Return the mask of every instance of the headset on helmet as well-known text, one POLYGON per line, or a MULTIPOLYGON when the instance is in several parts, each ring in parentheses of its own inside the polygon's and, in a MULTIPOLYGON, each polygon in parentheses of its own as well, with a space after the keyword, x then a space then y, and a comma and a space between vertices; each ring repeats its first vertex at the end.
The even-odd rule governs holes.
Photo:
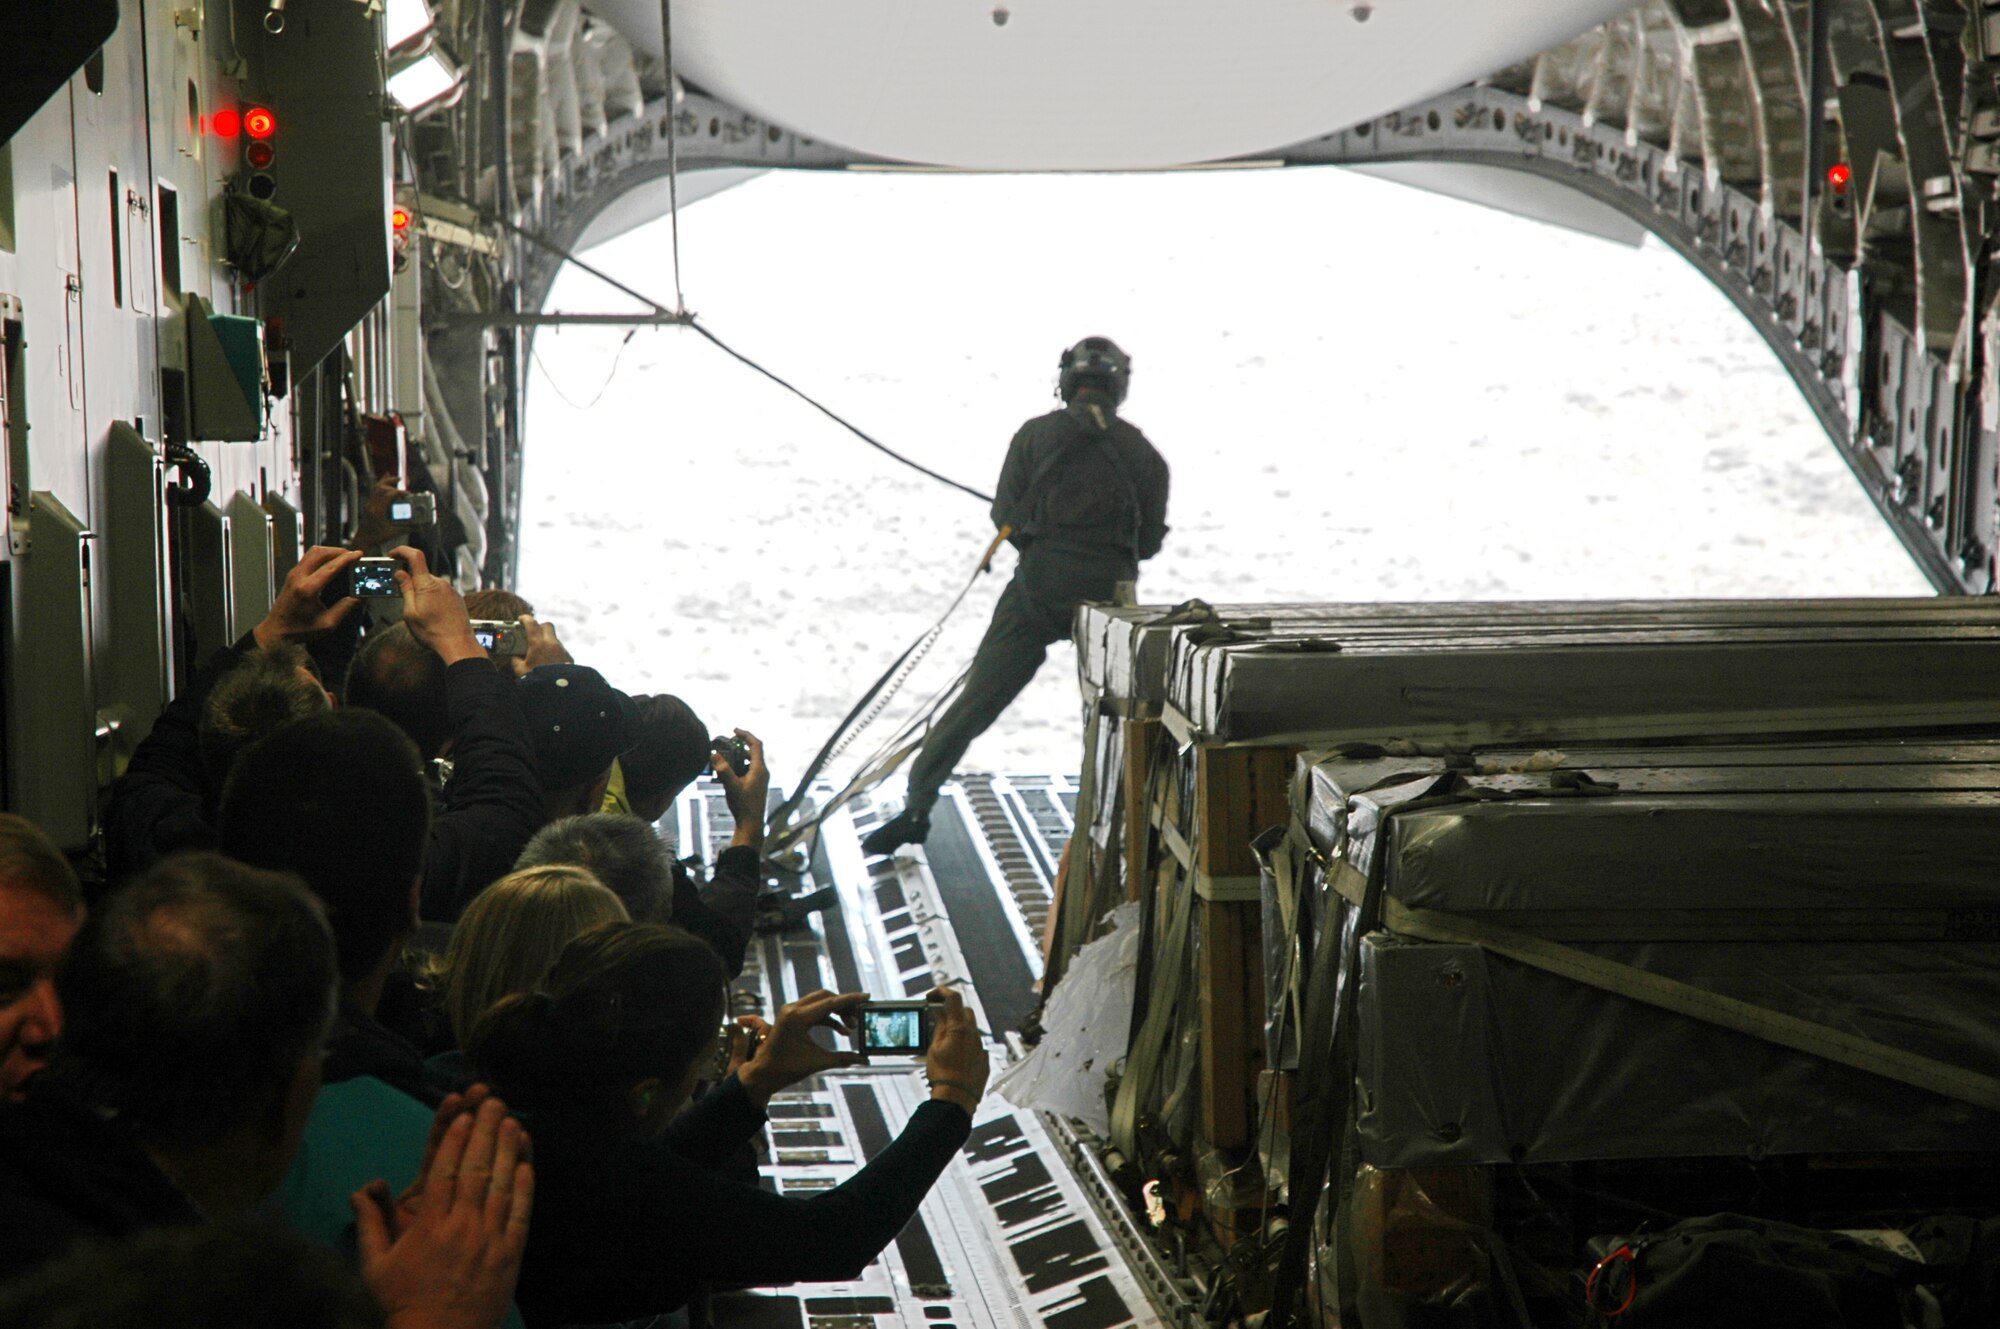
POLYGON ((1114 405, 1123 403, 1129 387, 1132 360, 1109 338, 1093 336, 1085 338, 1064 351, 1059 361, 1058 394, 1066 404, 1072 401, 1079 388, 1085 386, 1101 387, 1111 395, 1114 405))

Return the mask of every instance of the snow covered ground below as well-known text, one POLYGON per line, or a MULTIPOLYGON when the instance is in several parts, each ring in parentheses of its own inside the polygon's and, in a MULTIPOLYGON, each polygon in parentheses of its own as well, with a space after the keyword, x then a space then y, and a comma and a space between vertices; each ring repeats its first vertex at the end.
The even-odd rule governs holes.
MULTIPOLYGON (((1127 417, 1144 429, 1174 468, 1167 547, 1142 573, 1142 601, 1324 601, 1928 594, 1926 583, 1870 506, 1773 356, 1719 293, 1663 246, 1630 249, 1333 169, 1110 177, 767 175, 687 209, 679 227, 686 302, 715 333, 900 451, 977 489, 990 489, 1013 429, 1051 406, 1058 352, 1085 334, 1111 335, 1135 358, 1127 417)), ((765 738, 780 783, 794 776, 857 696, 950 602, 993 533, 983 504, 903 468, 685 330, 572 328, 540 335, 530 378, 521 586, 578 657, 630 692, 678 692, 718 731, 740 724, 765 738)), ((963 769, 1025 772, 1075 769, 1079 728, 1073 650, 1059 645, 1026 695, 971 751, 963 769)), ((974 589, 886 726, 968 661, 1013 557, 974 589)), ((664 220, 595 248, 585 260, 671 304, 670 236, 664 220)), ((572 266, 557 282, 550 310, 629 310, 631 302, 572 266)))

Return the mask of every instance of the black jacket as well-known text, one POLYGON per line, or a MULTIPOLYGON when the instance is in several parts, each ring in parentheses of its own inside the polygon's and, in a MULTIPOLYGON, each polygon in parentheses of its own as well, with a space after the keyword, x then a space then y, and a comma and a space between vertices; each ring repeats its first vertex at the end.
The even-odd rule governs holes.
POLYGON ((485 658, 457 662, 446 672, 446 694, 452 733, 452 775, 444 789, 429 837, 422 891, 422 916, 427 920, 454 921, 478 891, 512 870, 515 860, 546 818, 546 796, 536 771, 533 736, 516 694, 514 680, 485 658))
POLYGON ((336 1083, 362 1076, 374 1076, 431 1108, 437 1108, 452 1085, 427 1070, 423 1053, 412 1042, 376 1019, 361 1014, 343 1005, 337 1012, 325 1046, 323 1082, 336 1083))
POLYGON ((697 1282, 745 1285, 852 1279, 897 1235, 970 1132, 970 1116, 958 1105, 934 1100, 918 1107, 900 1136, 844 1184, 809 1197, 779 1195, 710 1171, 762 1127, 765 1117, 732 1076, 676 1119, 664 1140, 617 1137, 550 1113, 525 1118, 535 1142, 536 1208, 516 1298, 529 1328, 637 1320, 684 1305, 697 1282))
POLYGON ((746 950, 753 932, 756 904, 762 890, 761 857, 757 850, 740 845, 723 850, 715 859, 714 870, 705 888, 697 884, 684 864, 675 862, 672 922, 707 943, 718 954, 730 979, 738 977, 743 969, 746 950))
POLYGON ((23 1102, 0 1104, 0 1282, 16 1278, 59 1256, 80 1240, 122 1238, 153 1227, 198 1224, 206 1220, 194 1203, 163 1174, 121 1124, 106 1121, 53 1086, 38 1081, 23 1102))
MULTIPOLYGON (((535 769, 532 737, 510 678, 488 659, 457 662, 446 673, 446 695, 453 737, 454 775, 441 797, 427 845, 422 909, 426 918, 452 921, 477 892, 507 872, 545 818, 545 797, 535 769)), ((256 647, 251 634, 215 654, 181 694, 164 709, 113 790, 107 821, 109 865, 114 882, 176 849, 214 847, 213 807, 216 791, 209 788, 200 753, 199 726, 202 709, 216 682, 256 647)))
POLYGON ((1083 402, 1028 420, 1015 434, 1003 465, 990 515, 996 526, 1012 526, 1014 543, 1025 550, 1030 543, 1128 550, 1135 564, 1158 554, 1165 537, 1169 474, 1166 462, 1137 428, 1105 408, 1106 428, 1101 430, 1083 402))
POLYGON ((216 682, 256 649, 254 634, 246 634, 235 643, 215 652, 184 688, 160 713, 147 737, 136 748, 123 775, 113 786, 106 816, 107 867, 113 883, 141 871, 158 858, 176 850, 213 848, 215 841, 213 814, 217 790, 211 789, 200 753, 199 728, 204 705, 216 682))

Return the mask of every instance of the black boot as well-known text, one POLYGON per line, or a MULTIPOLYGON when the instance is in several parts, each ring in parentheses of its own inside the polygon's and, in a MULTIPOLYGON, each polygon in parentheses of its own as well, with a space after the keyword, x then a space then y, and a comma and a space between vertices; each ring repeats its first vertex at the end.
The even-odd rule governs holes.
POLYGON ((864 836, 860 843, 865 855, 885 855, 906 844, 924 842, 931 828, 928 814, 906 810, 864 836))
POLYGON ((839 904, 837 889, 829 885, 802 897, 788 897, 779 892, 770 892, 760 898, 754 918, 754 930, 760 933, 785 931, 802 926, 810 914, 839 904))

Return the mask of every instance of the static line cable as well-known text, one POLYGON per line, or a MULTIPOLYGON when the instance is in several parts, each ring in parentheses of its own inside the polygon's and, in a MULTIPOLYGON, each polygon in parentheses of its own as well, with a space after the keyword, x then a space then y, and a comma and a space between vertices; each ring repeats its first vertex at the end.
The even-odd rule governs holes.
POLYGON ((501 223, 507 230, 567 262, 624 294, 647 306, 657 315, 671 315, 680 321, 690 321, 692 317, 682 309, 673 310, 581 259, 571 251, 544 236, 503 218, 501 223))
POLYGON ((678 178, 677 127, 680 114, 677 97, 678 81, 675 72, 671 31, 671 0, 661 0, 661 15, 663 54, 667 83, 670 226, 671 234, 673 276, 676 299, 674 313, 685 314, 685 306, 682 289, 679 243, 677 182, 678 178))
POLYGON ((957 481, 928 468, 887 446, 786 380, 726 344, 690 315, 686 325, 728 355, 795 395, 875 449, 926 476, 989 504, 993 502, 992 495, 957 481))
POLYGON ((928 468, 887 446, 794 385, 724 342, 684 309, 672 310, 584 261, 553 241, 510 221, 502 221, 508 230, 570 263, 652 309, 659 315, 690 328, 726 354, 785 389, 880 452, 928 477, 988 504, 993 502, 992 495, 957 481, 928 468))

